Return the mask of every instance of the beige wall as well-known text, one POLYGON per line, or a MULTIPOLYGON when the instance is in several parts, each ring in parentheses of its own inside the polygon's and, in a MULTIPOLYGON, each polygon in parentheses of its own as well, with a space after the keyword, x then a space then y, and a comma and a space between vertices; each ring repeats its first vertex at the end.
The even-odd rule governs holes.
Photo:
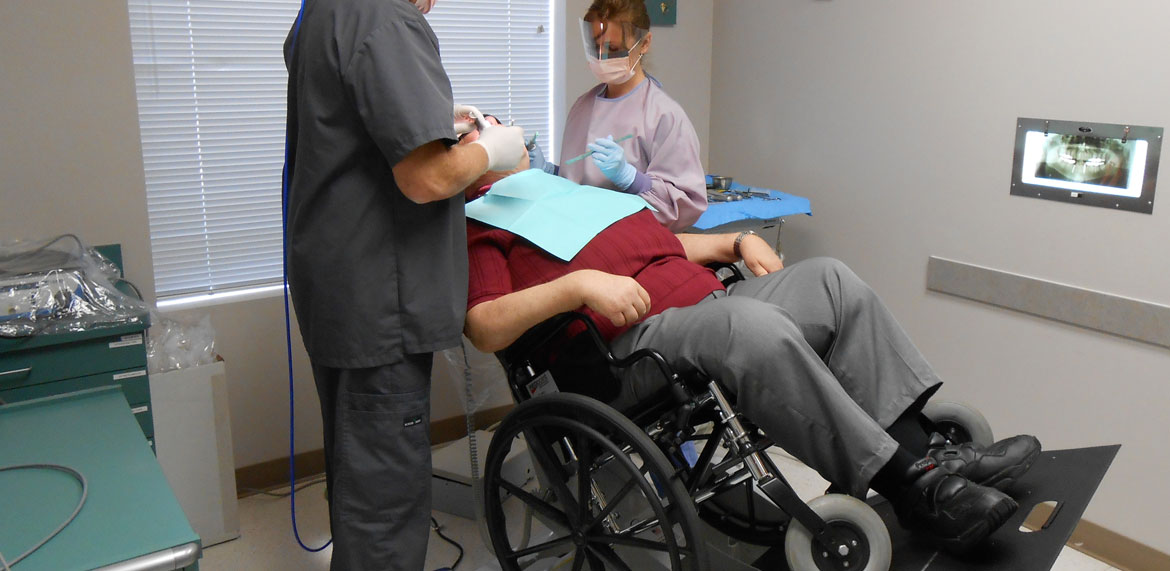
POLYGON ((1170 490, 1163 484, 1170 469, 1170 455, 1163 441, 1170 428, 1166 409, 1170 361, 1168 350, 925 291, 925 265, 930 254, 1153 302, 1170 305, 1170 266, 1163 251, 1170 240, 1170 197, 1164 169, 1153 216, 1009 196, 1015 118, 1030 117, 1157 126, 1170 126, 1170 74, 1165 73, 1165 22, 1170 20, 1170 6, 1160 0, 1119 0, 1102 12, 1100 2, 1080 0, 953 2, 889 1, 738 0, 720 3, 715 18, 712 84, 735 87, 712 91, 711 167, 740 179, 810 197, 815 215, 785 224, 783 241, 790 260, 828 254, 846 261, 881 294, 946 381, 940 396, 972 402, 988 416, 999 435, 1033 431, 1051 449, 1120 443, 1124 446, 1086 514, 1087 519, 1170 553, 1170 490))
POLYGON ((122 0, 57 0, 50 2, 0 2, 0 152, 0 240, 33 239, 74 232, 90 244, 122 243, 128 278, 149 294, 154 292, 143 171, 138 130, 126 2, 122 0))

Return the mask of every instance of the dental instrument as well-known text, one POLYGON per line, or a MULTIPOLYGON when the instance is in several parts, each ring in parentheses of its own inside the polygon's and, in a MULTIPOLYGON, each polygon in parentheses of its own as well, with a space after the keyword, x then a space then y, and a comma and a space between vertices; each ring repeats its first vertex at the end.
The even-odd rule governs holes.
MULTIPOLYGON (((587 152, 578 156, 572 158, 564 162, 564 165, 572 164, 592 155, 594 151, 587 151, 587 152)), ((614 140, 614 142, 621 142, 633 138, 634 134, 630 134, 614 140)))

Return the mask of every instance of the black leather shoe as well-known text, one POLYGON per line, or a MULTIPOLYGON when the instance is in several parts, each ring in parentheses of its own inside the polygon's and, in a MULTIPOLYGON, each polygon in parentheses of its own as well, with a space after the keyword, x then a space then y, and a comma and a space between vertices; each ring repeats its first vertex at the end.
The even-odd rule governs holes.
POLYGON ((914 470, 920 473, 908 486, 894 505, 900 524, 907 529, 921 534, 933 540, 949 551, 963 553, 980 543, 1005 522, 1019 507, 1011 497, 995 489, 975 484, 957 473, 937 468, 928 458, 915 464, 914 470))
POLYGON ((985 448, 979 448, 969 443, 960 445, 948 444, 944 437, 935 432, 931 437, 928 455, 939 467, 963 476, 976 484, 993 487, 1002 491, 1007 489, 1029 469, 1041 451, 1041 444, 1034 436, 1021 435, 1001 440, 985 448))

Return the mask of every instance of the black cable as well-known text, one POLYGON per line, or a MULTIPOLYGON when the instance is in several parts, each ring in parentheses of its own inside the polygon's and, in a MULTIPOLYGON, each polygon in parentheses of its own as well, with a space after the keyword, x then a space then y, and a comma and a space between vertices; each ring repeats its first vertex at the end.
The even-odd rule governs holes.
POLYGON ((456 547, 459 552, 459 554, 456 560, 448 569, 453 570, 457 568, 464 556, 464 552, 463 548, 460 544, 443 534, 437 520, 432 516, 431 518, 432 528, 440 538, 456 547))
POLYGON ((119 284, 125 284, 130 287, 133 291, 136 297, 140 300, 144 299, 140 289, 134 284, 128 280, 121 278, 116 278, 115 286, 119 284))
POLYGON ((74 234, 62 234, 31 250, 25 252, 21 252, 5 256, 0 256, 0 276, 8 276, 4 270, 3 263, 7 263, 34 256, 46 250, 52 245, 64 238, 72 238, 77 244, 79 249, 79 253, 84 250, 84 245, 80 238, 74 234))

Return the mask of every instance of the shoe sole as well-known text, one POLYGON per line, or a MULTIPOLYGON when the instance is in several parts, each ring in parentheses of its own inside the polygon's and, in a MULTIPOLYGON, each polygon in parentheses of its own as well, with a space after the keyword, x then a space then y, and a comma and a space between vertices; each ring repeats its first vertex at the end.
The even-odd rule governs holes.
POLYGON ((1041 451, 1041 447, 1036 447, 1023 461, 1007 468, 977 483, 981 485, 995 488, 1001 491, 1005 491, 1011 487, 1021 476, 1027 472, 1038 457, 1041 451))
POLYGON ((945 550, 961 555, 967 552, 980 543, 1001 526, 1018 510, 1018 504, 1010 497, 1005 495, 995 500, 994 504, 988 508, 984 520, 973 526, 957 538, 943 539, 937 540, 945 550))

